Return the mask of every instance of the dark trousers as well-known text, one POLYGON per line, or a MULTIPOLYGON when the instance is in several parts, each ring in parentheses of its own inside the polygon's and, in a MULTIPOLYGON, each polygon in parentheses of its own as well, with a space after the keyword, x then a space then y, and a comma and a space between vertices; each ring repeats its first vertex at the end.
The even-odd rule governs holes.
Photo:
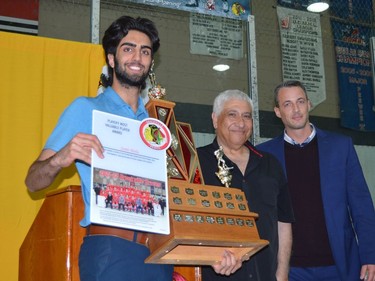
MULTIPOLYGON (((341 281, 341 279, 337 270, 336 266, 326 266, 322 267, 291 267, 290 270, 289 277, 289 281, 317 281, 315 280, 324 281, 341 281)), ((358 281, 359 279, 359 271, 358 273, 358 281)))
POLYGON ((144 263, 144 260, 150 255, 150 251, 146 246, 120 238, 109 236, 96 235, 94 236, 86 236, 81 247, 79 258, 80 281, 166 281, 171 281, 173 273, 173 265, 151 264, 144 263))

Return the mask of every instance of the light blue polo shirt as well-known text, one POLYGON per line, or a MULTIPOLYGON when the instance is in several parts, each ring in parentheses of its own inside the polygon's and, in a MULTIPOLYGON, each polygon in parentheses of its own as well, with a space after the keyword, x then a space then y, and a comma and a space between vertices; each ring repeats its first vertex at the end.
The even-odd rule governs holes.
MULTIPOLYGON (((121 116, 138 120, 142 120, 148 117, 148 113, 141 98, 138 99, 138 108, 136 113, 134 113, 130 106, 122 100, 118 94, 109 86, 104 92, 95 98, 85 97, 80 97, 74 100, 65 110, 61 116, 55 128, 47 141, 44 149, 50 149, 56 152, 60 150, 78 133, 84 133, 91 134, 92 130, 92 111, 97 110, 121 116)), ((90 224, 90 199, 91 177, 91 166, 83 162, 77 161, 75 163, 81 180, 82 192, 85 208, 85 214, 80 223, 84 227, 90 224)))

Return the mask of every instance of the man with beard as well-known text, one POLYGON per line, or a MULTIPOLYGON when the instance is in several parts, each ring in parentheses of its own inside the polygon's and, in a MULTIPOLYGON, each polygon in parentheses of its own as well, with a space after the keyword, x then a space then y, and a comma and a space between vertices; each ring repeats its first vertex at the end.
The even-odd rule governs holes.
MULTIPOLYGON (((106 226, 95 225, 90 222, 90 204, 91 154, 92 150, 102 159, 104 150, 100 140, 92 133, 92 111, 97 110, 138 120, 149 117, 140 95, 150 70, 154 56, 160 45, 158 32, 153 22, 147 19, 124 16, 113 22, 105 32, 102 42, 108 70, 108 77, 102 81, 106 88, 103 93, 94 98, 86 97, 79 97, 69 105, 63 113, 39 156, 29 169, 25 182, 29 190, 33 192, 46 188, 52 184, 63 168, 75 163, 81 179, 82 193, 85 206, 85 214, 79 225, 87 229, 87 233, 80 250, 79 261, 80 281, 120 281, 128 280, 147 281, 151 280, 166 281, 172 280, 173 265, 145 264, 144 261, 150 254, 147 244, 147 234, 142 232, 106 226)), ((226 274, 241 266, 230 253, 224 252, 222 262, 214 267, 218 273, 226 274)))
POLYGON ((105 91, 95 98, 85 97, 79 97, 69 105, 63 113, 38 158, 30 167, 25 182, 29 190, 33 192, 46 188, 52 184, 61 170, 75 162, 81 181, 82 191, 85 207, 85 214, 80 223, 81 227, 86 227, 87 232, 80 250, 79 259, 80 281, 102 280, 142 280, 146 281, 153 280, 172 281, 173 265, 167 265, 145 264, 143 260, 151 254, 146 245, 146 233, 112 227, 95 225, 90 223, 90 198, 91 152, 93 151, 102 159, 104 150, 98 138, 91 134, 92 126, 92 110, 98 110, 138 120, 149 117, 140 96, 140 92, 148 75, 153 58, 160 45, 158 32, 152 21, 142 18, 134 18, 123 16, 113 22, 105 32, 102 42, 108 69, 108 79, 105 91))

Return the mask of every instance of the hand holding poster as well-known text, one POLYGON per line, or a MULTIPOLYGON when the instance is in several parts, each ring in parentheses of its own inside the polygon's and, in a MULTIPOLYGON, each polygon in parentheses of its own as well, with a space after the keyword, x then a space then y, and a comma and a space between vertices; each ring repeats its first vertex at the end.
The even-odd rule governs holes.
POLYGON ((100 140, 105 150, 103 159, 99 158, 96 153, 92 152, 92 184, 90 217, 92 222, 107 225, 163 234, 169 234, 170 230, 169 221, 167 184, 166 151, 171 142, 171 135, 166 125, 157 119, 150 118, 140 121, 98 111, 93 111, 93 132, 100 140))

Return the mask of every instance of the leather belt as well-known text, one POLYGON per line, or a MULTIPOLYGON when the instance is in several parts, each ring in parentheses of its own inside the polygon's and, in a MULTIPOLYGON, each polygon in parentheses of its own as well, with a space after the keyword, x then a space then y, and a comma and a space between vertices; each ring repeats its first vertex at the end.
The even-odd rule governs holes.
POLYGON ((91 224, 87 228, 87 234, 88 236, 99 235, 105 235, 118 237, 130 241, 140 244, 144 245, 148 248, 148 237, 147 233, 135 231, 119 228, 107 226, 91 224))

